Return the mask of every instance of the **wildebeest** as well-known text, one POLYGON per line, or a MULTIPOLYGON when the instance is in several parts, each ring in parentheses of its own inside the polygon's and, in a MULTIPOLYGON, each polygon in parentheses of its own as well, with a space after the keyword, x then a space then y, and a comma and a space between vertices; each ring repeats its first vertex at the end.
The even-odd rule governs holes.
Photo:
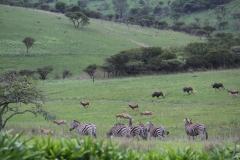
POLYGON ((142 114, 140 115, 150 115, 154 114, 150 111, 145 111, 140 113, 142 114))
POLYGON ((231 93, 232 94, 238 94, 240 92, 237 90, 228 90, 227 88, 227 92, 231 93))
POLYGON ((152 97, 157 97, 158 99, 161 95, 164 99, 165 96, 166 95, 162 93, 164 92, 154 92, 152 95, 152 97))
POLYGON ((89 102, 80 102, 80 104, 84 106, 84 108, 87 106, 89 106, 89 102))
POLYGON ((123 118, 127 119, 132 118, 127 114, 118 114, 117 113, 116 118, 120 117, 118 118, 123 118))
POLYGON ((219 128, 222 130, 229 130, 229 127, 227 126, 220 126, 219 128))
POLYGON ((165 141, 166 138, 164 137, 170 133, 162 126, 157 126, 155 127, 152 122, 147 122, 148 127, 147 128, 147 129, 150 134, 150 140, 152 136, 153 137, 156 137, 154 138, 158 137, 159 139, 160 141, 162 136, 165 141))
POLYGON ((216 83, 212 84, 212 87, 215 88, 215 92, 217 88, 218 89, 220 90, 220 88, 225 89, 222 83, 216 83))
POLYGON ((40 127, 41 132, 46 135, 51 134, 55 133, 53 131, 41 128, 40 127))
POLYGON ((58 124, 59 125, 63 124, 67 125, 66 120, 54 120, 54 122, 53 120, 54 124, 58 124))
POLYGON ((191 123, 189 119, 186 118, 184 119, 185 125, 186 134, 188 135, 188 139, 190 140, 190 136, 193 136, 193 141, 195 138, 195 136, 200 135, 202 141, 204 138, 204 132, 206 135, 206 139, 208 139, 208 135, 206 130, 206 126, 203 124, 193 124, 192 121, 191 123))
POLYGON ((184 87, 183 90, 183 92, 188 92, 189 95, 190 93, 189 92, 193 93, 194 92, 196 91, 191 87, 184 87))
POLYGON ((93 123, 83 124, 81 125, 78 121, 74 120, 73 120, 69 129, 71 131, 74 129, 76 129, 76 133, 79 135, 89 135, 96 138, 96 127, 93 123))
POLYGON ((138 108, 138 104, 129 104, 129 107, 133 109, 138 108))

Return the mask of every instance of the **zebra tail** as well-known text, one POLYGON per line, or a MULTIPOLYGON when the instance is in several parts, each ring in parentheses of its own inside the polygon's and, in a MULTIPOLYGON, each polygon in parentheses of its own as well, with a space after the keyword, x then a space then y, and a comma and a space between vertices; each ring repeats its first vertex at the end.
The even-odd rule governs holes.
POLYGON ((206 141, 208 138, 208 134, 206 130, 206 128, 204 129, 205 131, 206 137, 206 141))

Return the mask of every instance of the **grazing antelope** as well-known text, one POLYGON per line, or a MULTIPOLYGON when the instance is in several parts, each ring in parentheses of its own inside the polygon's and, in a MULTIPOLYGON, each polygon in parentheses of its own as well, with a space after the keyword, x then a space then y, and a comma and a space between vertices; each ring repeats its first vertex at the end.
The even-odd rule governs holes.
POLYGON ((190 140, 190 136, 193 136, 193 141, 195 138, 195 136, 200 135, 202 141, 204 138, 204 132, 206 135, 206 140, 208 139, 208 135, 206 130, 206 126, 203 124, 193 124, 189 119, 185 118, 184 120, 185 124, 185 129, 188 136, 189 141, 190 140))
POLYGON ((40 127, 41 132, 46 135, 51 134, 55 133, 53 131, 41 128, 40 127))
POLYGON ((127 119, 132 118, 127 114, 117 114, 116 117, 117 119, 118 117, 121 118, 127 119))
POLYGON ((154 114, 150 111, 145 111, 140 113, 142 114, 140 115, 150 115, 154 114))
POLYGON ((237 90, 228 90, 227 88, 227 92, 231 93, 232 94, 238 94, 240 92, 237 90))
POLYGON ((229 127, 227 126, 220 126, 219 128, 222 130, 229 130, 229 127))
POLYGON ((73 120, 69 129, 71 132, 74 129, 76 129, 76 133, 79 135, 89 135, 95 138, 96 138, 96 127, 93 123, 83 124, 81 125, 78 121, 74 120, 73 120))
POLYGON ((133 109, 134 111, 135 108, 139 108, 138 105, 139 104, 129 104, 129 107, 133 109))
POLYGON ((87 106, 89 106, 89 102, 80 102, 80 104, 84 106, 84 108, 87 106))
POLYGON ((54 124, 60 125, 63 124, 67 125, 66 120, 54 120, 54 122, 53 120, 54 124))

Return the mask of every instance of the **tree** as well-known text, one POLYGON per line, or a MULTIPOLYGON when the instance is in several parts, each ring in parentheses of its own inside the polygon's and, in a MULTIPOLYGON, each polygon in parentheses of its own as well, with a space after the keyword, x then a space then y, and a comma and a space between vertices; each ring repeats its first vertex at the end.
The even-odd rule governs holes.
POLYGON ((44 66, 40 68, 38 68, 36 72, 40 75, 40 79, 43 80, 44 80, 48 77, 46 76, 53 71, 53 66, 44 66))
POLYGON ((196 31, 196 35, 200 37, 200 40, 202 36, 207 34, 207 32, 205 30, 201 29, 200 29, 196 31))
POLYGON ((122 18, 124 12, 125 13, 126 12, 129 6, 127 2, 127 0, 112 0, 113 4, 114 7, 113 7, 115 11, 116 12, 120 14, 120 18, 122 18))
POLYGON ((70 70, 69 69, 65 69, 62 71, 63 79, 64 79, 71 76, 72 74, 70 70))
POLYGON ((55 9, 61 12, 62 13, 66 12, 65 11, 66 5, 66 3, 62 2, 57 2, 55 5, 55 9))
POLYGON ((27 49, 27 54, 29 49, 34 43, 35 41, 36 40, 31 37, 26 37, 22 42, 24 43, 27 49))
POLYGON ((93 81, 94 84, 94 73, 96 72, 97 66, 96 64, 90 64, 92 65, 88 65, 83 71, 89 74, 90 77, 93 81))
POLYGON ((215 27, 209 26, 205 26, 201 29, 204 29, 206 31, 207 37, 210 37, 210 34, 214 32, 216 29, 215 27))
POLYGON ((45 97, 43 93, 38 87, 38 82, 30 77, 26 76, 21 76, 15 71, 11 71, 13 72, 7 72, 3 74, 0 78, 0 131, 2 131, 5 127, 7 123, 13 116, 26 113, 31 113, 35 115, 39 115, 38 114, 42 115, 47 119, 55 119, 55 116, 52 115, 46 111, 44 109, 42 105, 45 100, 45 97), (32 104, 36 106, 34 107, 26 107, 27 104, 32 104), (19 105, 21 104, 25 104, 23 105, 19 105))
POLYGON ((68 12, 64 14, 66 15, 65 16, 69 18, 69 21, 70 19, 73 23, 75 28, 78 28, 80 24, 82 27, 88 24, 89 24, 89 18, 85 16, 82 12, 68 12))

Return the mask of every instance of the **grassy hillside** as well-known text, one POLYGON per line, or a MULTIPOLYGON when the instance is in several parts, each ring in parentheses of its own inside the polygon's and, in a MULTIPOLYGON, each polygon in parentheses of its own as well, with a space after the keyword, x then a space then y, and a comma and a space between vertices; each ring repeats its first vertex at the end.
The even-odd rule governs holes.
POLYGON ((0 38, 1 73, 5 71, 17 69, 18 70, 31 68, 32 69, 46 65, 54 65, 54 71, 51 77, 58 73, 61 74, 62 69, 67 68, 71 69, 74 75, 82 73, 82 69, 91 63, 102 64, 104 59, 123 50, 148 46, 159 46, 163 48, 166 48, 174 46, 183 46, 191 42, 201 41, 199 38, 180 33, 168 31, 159 31, 154 29, 142 28, 138 26, 128 26, 121 24, 92 19, 90 20, 90 24, 83 28, 76 29, 68 18, 61 14, 55 14, 29 9, 6 6, 0 5, 0 15, 1 13, 0 24, 1 31, 0 38), (26 48, 22 40, 28 36, 33 37, 36 41, 29 51, 30 53, 26 55, 26 48))
MULTIPOLYGON (((239 113, 240 97, 231 97, 226 90, 219 90, 215 91, 211 86, 214 82, 222 82, 226 89, 240 89, 239 70, 226 70, 224 71, 214 71, 169 75, 153 76, 105 80, 97 79, 94 84, 89 80, 56 80, 41 82, 40 86, 44 91, 49 99, 45 104, 45 108, 56 115, 58 119, 64 119, 70 124, 73 119, 80 121, 81 124, 90 122, 95 123, 97 127, 97 134, 98 138, 105 138, 107 132, 117 122, 128 124, 128 120, 119 120, 115 118, 116 114, 122 113, 122 108, 126 108, 126 113, 130 115, 134 120, 134 126, 140 122, 144 124, 150 120, 156 125, 163 125, 170 132, 166 142, 157 142, 152 140, 148 142, 126 141, 119 140, 119 143, 124 146, 131 146, 136 149, 144 150, 170 146, 174 148, 186 146, 190 145, 194 149, 201 151, 203 147, 213 144, 232 144, 239 136, 239 113), (207 130, 209 135, 209 140, 200 142, 199 137, 196 143, 188 142, 184 127, 183 119, 187 117, 192 119, 194 123, 203 123, 207 126, 207 130), (163 99, 152 98, 151 94, 155 91, 163 91, 167 96, 163 99), (191 86, 197 91, 190 95, 182 91, 183 86, 191 86), (155 114, 152 116, 141 116, 139 112, 151 110, 155 114), (90 106, 84 109, 79 103, 81 101, 90 101, 90 106), (133 110, 127 106, 131 103, 135 103, 139 104, 139 109, 133 110), (228 125, 231 130, 224 131, 220 130, 218 126, 228 125)), ((7 129, 13 129, 15 133, 25 128, 25 136, 40 135, 39 128, 41 127, 54 130, 54 136, 61 137, 72 137, 76 135, 75 131, 69 132, 69 126, 64 126, 58 127, 50 121, 46 121, 40 116, 36 117, 30 114, 13 117, 7 125, 7 129)))

